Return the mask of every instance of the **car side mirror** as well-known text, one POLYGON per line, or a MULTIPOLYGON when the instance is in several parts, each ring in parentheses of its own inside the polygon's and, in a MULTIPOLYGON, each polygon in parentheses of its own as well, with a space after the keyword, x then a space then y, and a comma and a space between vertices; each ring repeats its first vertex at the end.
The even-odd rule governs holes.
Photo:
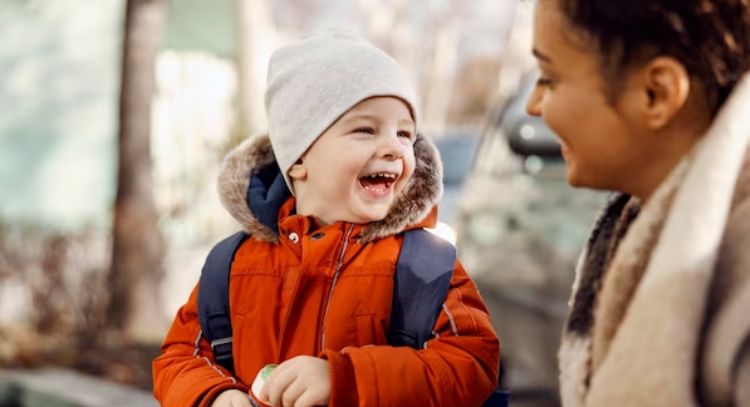
POLYGON ((561 147, 554 134, 544 123, 540 118, 528 116, 518 121, 507 130, 507 136, 510 148, 515 154, 526 157, 531 155, 547 158, 561 158, 561 147))

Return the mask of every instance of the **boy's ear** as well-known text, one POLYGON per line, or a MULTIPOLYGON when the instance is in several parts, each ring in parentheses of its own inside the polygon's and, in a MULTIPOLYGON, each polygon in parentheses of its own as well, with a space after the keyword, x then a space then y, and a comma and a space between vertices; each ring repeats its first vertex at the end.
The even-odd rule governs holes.
POLYGON ((306 168, 301 160, 299 160, 291 167, 288 173, 289 177, 294 180, 304 180, 307 176, 307 172, 306 168))
POLYGON ((686 104, 691 88, 690 77, 684 65, 672 57, 657 57, 647 63, 642 69, 642 88, 645 92, 646 103, 644 110, 647 127, 654 131, 667 125, 686 104))

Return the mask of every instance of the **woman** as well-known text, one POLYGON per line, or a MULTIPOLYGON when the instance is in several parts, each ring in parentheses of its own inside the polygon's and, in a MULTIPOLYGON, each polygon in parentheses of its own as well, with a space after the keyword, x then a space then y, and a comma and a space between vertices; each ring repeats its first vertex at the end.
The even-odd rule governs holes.
POLYGON ((535 17, 534 50, 541 72, 537 87, 528 102, 528 113, 541 116, 559 136, 567 166, 567 181, 575 186, 617 191, 594 228, 578 266, 560 356, 562 398, 564 406, 750 406, 750 153, 750 80, 744 78, 750 70, 750 3, 744 0, 631 0, 626 2, 603 0, 538 0, 535 17))

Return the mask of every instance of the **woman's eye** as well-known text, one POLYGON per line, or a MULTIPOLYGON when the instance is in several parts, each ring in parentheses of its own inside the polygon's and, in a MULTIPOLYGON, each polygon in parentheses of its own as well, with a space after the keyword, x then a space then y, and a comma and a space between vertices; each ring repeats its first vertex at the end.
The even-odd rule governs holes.
POLYGON ((360 127, 362 128, 358 128, 353 131, 354 133, 358 133, 375 134, 375 130, 373 128, 369 127, 360 127))
POLYGON ((552 85, 552 80, 547 78, 541 77, 539 77, 536 82, 537 86, 548 87, 552 85))

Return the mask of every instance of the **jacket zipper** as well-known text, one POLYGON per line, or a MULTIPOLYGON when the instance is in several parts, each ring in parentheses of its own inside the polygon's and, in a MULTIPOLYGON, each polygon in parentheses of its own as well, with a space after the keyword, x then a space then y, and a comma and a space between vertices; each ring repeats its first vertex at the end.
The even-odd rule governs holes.
POLYGON ((321 329, 320 332, 321 339, 320 350, 318 351, 323 351, 325 348, 325 332, 327 315, 330 303, 343 263, 344 258, 349 241, 350 235, 355 225, 351 224, 347 229, 337 265, 336 267, 331 285, 325 305, 321 329))

